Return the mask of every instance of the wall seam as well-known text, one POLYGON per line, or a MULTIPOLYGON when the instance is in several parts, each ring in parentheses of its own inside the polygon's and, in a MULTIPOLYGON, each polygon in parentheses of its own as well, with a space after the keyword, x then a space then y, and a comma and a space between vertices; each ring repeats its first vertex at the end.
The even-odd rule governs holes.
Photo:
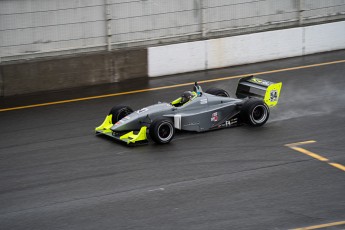
POLYGON ((209 69, 208 68, 208 40, 206 40, 204 41, 205 45, 205 70, 209 69))
POLYGON ((306 55, 305 54, 306 46, 305 41, 306 31, 306 27, 302 27, 302 56, 306 55))

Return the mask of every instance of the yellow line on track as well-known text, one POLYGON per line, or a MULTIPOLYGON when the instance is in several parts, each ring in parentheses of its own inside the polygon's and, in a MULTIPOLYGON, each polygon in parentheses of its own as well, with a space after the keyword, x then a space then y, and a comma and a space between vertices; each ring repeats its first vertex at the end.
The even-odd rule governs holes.
POLYGON ((319 155, 314 153, 302 148, 298 147, 289 147, 297 151, 305 154, 316 159, 320 161, 324 161, 325 162, 329 161, 328 159, 323 157, 319 155))
POLYGON ((342 165, 337 163, 330 163, 328 164, 339 169, 345 171, 345 166, 342 165))
MULTIPOLYGON (((45 106, 61 104, 88 100, 104 98, 139 93, 159 90, 179 87, 186 86, 194 84, 194 82, 187 83, 179 84, 174 85, 143 89, 131 91, 116 93, 102 95, 79 98, 74 99, 57 101, 30 105, 14 107, 8 108, 0 109, 0 112, 32 108, 45 106)), ((339 60, 335 61, 301 66, 293 67, 267 71, 237 75, 214 79, 198 81, 200 83, 208 83, 212 82, 228 80, 232 79, 241 78, 250 75, 260 75, 276 73, 296 70, 303 69, 311 68, 334 64, 345 63, 345 60, 339 60)))
POLYGON ((334 226, 345 225, 345 221, 338 221, 340 222, 335 222, 326 224, 318 225, 306 227, 294 229, 292 230, 310 230, 324 228, 330 227, 334 226))
POLYGON ((329 163, 328 164, 343 171, 345 171, 345 166, 341 165, 342 164, 330 162, 329 161, 330 160, 326 158, 317 154, 300 147, 296 147, 301 145, 314 143, 317 141, 311 140, 309 141, 298 142, 294 143, 284 145, 294 150, 302 153, 320 161, 326 162, 329 162, 329 163))
POLYGON ((309 141, 297 142, 295 143, 287 144, 284 146, 291 147, 297 146, 301 145, 314 143, 317 141, 311 140, 309 141))

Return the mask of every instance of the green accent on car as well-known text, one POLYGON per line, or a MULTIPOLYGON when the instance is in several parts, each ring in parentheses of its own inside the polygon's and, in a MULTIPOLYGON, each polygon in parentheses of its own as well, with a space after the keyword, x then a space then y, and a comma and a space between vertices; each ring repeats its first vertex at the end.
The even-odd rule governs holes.
POLYGON ((195 91, 192 91, 193 97, 191 100, 195 99, 198 95, 195 91))
POLYGON ((180 96, 179 98, 178 98, 170 103, 173 105, 176 105, 180 103, 182 99, 180 96))
MULTIPOLYGON (((175 100, 171 102, 171 105, 177 106, 176 105, 182 106, 180 105, 179 104, 181 103, 182 97, 180 97, 175 100)), ((193 94, 193 98, 190 99, 192 100, 185 102, 187 103, 183 103, 186 104, 196 98, 198 95, 196 92, 192 91, 191 93, 193 94)))
POLYGON ((133 143, 135 143, 139 141, 143 141, 147 140, 147 134, 146 136, 147 128, 146 126, 143 126, 138 133, 139 134, 134 134, 134 132, 132 131, 128 133, 121 136, 120 139, 120 140, 124 141, 128 144, 133 143))
POLYGON ((97 131, 99 132, 106 133, 110 133, 112 132, 110 128, 113 126, 112 121, 112 114, 111 114, 107 116, 104 121, 101 125, 95 128, 96 133, 97 131))

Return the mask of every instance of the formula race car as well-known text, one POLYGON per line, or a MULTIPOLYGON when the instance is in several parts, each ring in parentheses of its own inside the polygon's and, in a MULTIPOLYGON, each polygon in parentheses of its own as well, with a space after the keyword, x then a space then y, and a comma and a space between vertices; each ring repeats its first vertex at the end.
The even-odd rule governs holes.
POLYGON ((231 98, 225 90, 217 88, 211 88, 203 92, 200 86, 197 82, 193 85, 193 90, 184 92, 180 97, 170 103, 160 103, 134 111, 130 107, 126 106, 118 105, 112 108, 102 124, 94 129, 97 135, 106 135, 129 145, 148 143, 148 132, 150 139, 159 144, 164 144, 168 143, 173 139, 176 130, 201 132, 247 124, 251 126, 261 126, 265 124, 269 117, 270 112, 269 107, 273 107, 277 105, 282 85, 282 83, 275 83, 251 76, 240 79, 236 92, 236 98, 231 98))

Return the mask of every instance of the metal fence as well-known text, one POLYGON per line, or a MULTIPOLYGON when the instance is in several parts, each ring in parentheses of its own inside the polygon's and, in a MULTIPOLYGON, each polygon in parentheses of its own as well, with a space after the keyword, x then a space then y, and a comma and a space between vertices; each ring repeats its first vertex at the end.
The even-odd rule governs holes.
POLYGON ((24 0, 0 0, 0 61, 6 61, 85 52, 157 45, 234 35, 312 24, 345 19, 345 0, 189 0, 24 0))

